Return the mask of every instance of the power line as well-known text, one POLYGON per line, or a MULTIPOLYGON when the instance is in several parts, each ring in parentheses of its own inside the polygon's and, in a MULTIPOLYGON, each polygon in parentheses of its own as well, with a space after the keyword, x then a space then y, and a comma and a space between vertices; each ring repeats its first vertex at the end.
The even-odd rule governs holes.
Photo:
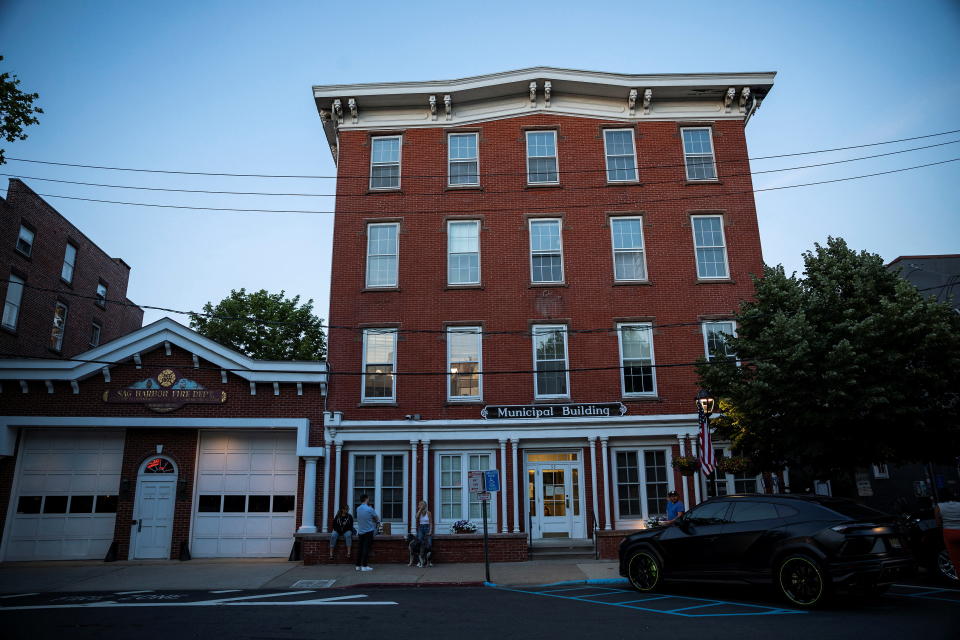
MULTIPOLYGON (((799 184, 748 190, 732 191, 716 194, 706 194, 646 200, 637 198, 635 202, 625 201, 575 205, 517 206, 500 208, 494 207, 463 209, 448 208, 447 213, 456 214, 460 213, 509 212, 543 210, 573 209, 610 206, 630 206, 690 200, 700 200, 706 198, 717 199, 731 196, 813 186, 861 179, 903 172, 960 161, 960 157, 892 170, 799 184)), ((223 212, 256 213, 334 214, 336 211, 320 210, 295 210, 193 206, 117 201, 51 194, 35 194, 41 197, 56 198, 89 202, 158 208, 223 212)), ((354 215, 377 215, 385 212, 379 210, 368 210, 364 211, 348 211, 354 215)), ((422 215, 421 211, 402 211, 390 210, 390 215, 422 215)))
MULTIPOLYGON (((337 176, 311 175, 211 172, 121 167, 60 162, 20 158, 7 156, 6 160, 20 162, 102 170, 183 175, 192 175, 226 177, 296 179, 369 179, 369 175, 343 175, 337 176)), ((747 158, 746 161, 772 159, 841 151, 891 144, 947 135, 960 132, 960 129, 905 138, 840 147, 747 158)), ((559 171, 555 173, 582 173, 608 171, 604 168, 595 170, 577 170, 559 171)), ((683 163, 673 165, 652 165, 641 168, 646 169, 666 168, 685 166, 683 163)), ((447 177, 443 175, 408 175, 409 178, 447 177)), ((512 173, 484 173, 480 176, 494 176, 513 175, 512 173)), ((722 162, 743 162, 742 159, 722 162)))

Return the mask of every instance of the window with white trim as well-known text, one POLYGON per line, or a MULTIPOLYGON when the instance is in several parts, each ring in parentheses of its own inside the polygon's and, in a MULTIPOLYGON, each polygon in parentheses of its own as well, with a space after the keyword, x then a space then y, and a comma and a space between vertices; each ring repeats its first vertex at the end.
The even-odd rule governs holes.
POLYGON ((528 184, 554 184, 559 183, 557 152, 557 131, 528 131, 526 135, 527 155, 527 172, 528 184))
POLYGON ((458 327, 448 327, 447 334, 447 360, 449 376, 448 398, 452 400, 480 400, 482 396, 481 370, 482 346, 482 335, 480 327, 458 327))
POLYGON ((621 379, 623 396, 656 395, 656 383, 653 364, 654 360, 652 332, 652 325, 648 323, 621 323, 617 325, 618 330, 621 364, 621 379))
POLYGON ((76 246, 70 243, 66 243, 65 252, 61 273, 61 279, 68 284, 72 283, 75 264, 76 260, 77 250, 76 246))
POLYGON ((702 323, 702 328, 704 339, 705 353, 708 361, 712 360, 716 357, 731 359, 736 359, 736 355, 729 346, 728 341, 729 337, 735 336, 735 322, 731 320, 724 321, 710 321, 702 323))
POLYGON ((91 333, 89 343, 89 347, 94 347, 99 346, 101 337, 102 327, 99 323, 93 321, 91 328, 91 333))
POLYGON ((479 238, 480 222, 476 220, 449 220, 447 226, 448 260, 448 285, 468 285, 480 283, 480 267, 479 238))
POLYGON ((363 371, 362 402, 393 402, 395 397, 396 340, 397 336, 396 329, 386 328, 365 329, 363 333, 363 371))
POLYGON ((32 248, 36 233, 24 225, 20 225, 18 237, 15 246, 16 250, 25 256, 30 257, 32 253, 32 248))
POLYGON ((530 219, 529 224, 531 259, 531 283, 562 283, 564 278, 563 269, 562 246, 562 219, 530 219))
POLYGON ((643 449, 614 450, 615 462, 617 519, 643 519, 666 514, 667 495, 671 488, 672 473, 668 473, 668 451, 664 448, 643 449))
POLYGON ((16 330, 18 323, 24 285, 24 279, 17 276, 11 273, 8 277, 7 287, 2 317, 2 326, 10 330, 16 330))
POLYGON ((453 187, 462 186, 475 186, 480 184, 479 175, 478 152, 478 133, 449 133, 448 138, 448 185, 453 187))
POLYGON ((402 136, 380 136, 371 138, 371 171, 370 186, 371 190, 396 189, 400 188, 401 144, 402 136))
POLYGON ((108 292, 108 286, 102 281, 100 281, 97 286, 96 291, 96 296, 95 303, 102 308, 105 308, 108 292))
MULTIPOLYGON (((759 476, 745 472, 735 474, 727 473, 722 473, 719 469, 715 469, 714 473, 706 477, 707 491, 707 498, 732 494, 763 492, 759 476)), ((720 448, 714 448, 714 456, 716 460, 731 454, 730 449, 720 448)))
POLYGON ((712 133, 710 127, 699 127, 695 128, 682 128, 684 158, 687 181, 701 181, 716 180, 717 176, 712 141, 712 133))
POLYGON ((55 311, 53 319, 53 324, 50 338, 49 347, 55 351, 61 351, 62 345, 68 313, 68 306, 61 302, 57 302, 55 306, 55 311))
POLYGON ((889 472, 888 467, 886 463, 877 463, 872 465, 873 475, 875 479, 889 479, 889 472))
POLYGON ((406 474, 406 455, 399 453, 368 453, 358 452, 351 455, 350 493, 352 512, 356 515, 356 508, 360 503, 360 496, 364 494, 369 495, 369 503, 378 513, 382 521, 397 522, 405 522, 406 488, 405 482, 406 474))
MULTIPOLYGON (((460 519, 475 520, 482 520, 482 503, 477 499, 477 495, 468 491, 468 472, 495 469, 495 457, 493 452, 462 452, 453 453, 439 452, 437 455, 440 472, 438 480, 439 486, 439 508, 436 512, 437 522, 443 524, 451 524, 460 519)), ((496 509, 488 509, 488 517, 491 522, 496 522, 496 509)))
POLYGON ((569 397, 569 378, 567 352, 567 327, 563 325, 534 325, 532 329, 534 366, 535 398, 562 398, 569 397))
POLYGON ((646 273, 643 231, 643 218, 639 216, 610 218, 610 224, 613 250, 614 268, 615 281, 645 281, 647 277, 646 273))
POLYGON ((604 136, 607 182, 637 182, 637 165, 633 129, 605 129, 604 136))
POLYGON ((728 266, 722 215, 697 215, 691 217, 696 256, 697 276, 701 279, 724 279, 728 277, 728 266))
POLYGON ((391 287, 398 287, 398 246, 399 224, 392 221, 392 223, 371 223, 367 225, 367 245, 366 288, 391 287))

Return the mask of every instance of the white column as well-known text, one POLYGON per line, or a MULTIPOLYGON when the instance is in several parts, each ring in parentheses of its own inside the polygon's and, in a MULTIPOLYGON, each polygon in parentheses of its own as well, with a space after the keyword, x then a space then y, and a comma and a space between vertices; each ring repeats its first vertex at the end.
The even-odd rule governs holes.
POLYGON ((605 506, 605 529, 608 530, 612 529, 611 520, 611 496, 609 484, 609 480, 610 476, 609 472, 608 449, 608 436, 601 436, 600 438, 602 447, 603 467, 604 492, 605 506))
POLYGON ((500 496, 501 510, 500 520, 501 518, 500 529, 501 533, 507 533, 507 505, 505 489, 506 487, 506 439, 499 439, 500 450, 501 486, 500 496))
POLYGON ((428 482, 428 472, 430 459, 428 454, 430 440, 423 440, 422 443, 423 450, 422 454, 423 462, 422 476, 423 490, 423 498, 428 504, 436 519, 438 512, 436 508, 437 505, 433 505, 431 501, 431 495, 430 486, 428 482))
POLYGON ((411 506, 409 522, 410 524, 409 531, 411 534, 416 533, 417 524, 415 520, 416 513, 418 481, 417 458, 418 440, 410 440, 411 450, 410 463, 412 484, 411 493, 411 506))
POLYGON ((523 489, 523 478, 518 469, 518 438, 510 438, 513 470, 514 488, 512 493, 513 505, 513 527, 512 532, 517 533, 520 531, 519 526, 519 505, 522 496, 525 496, 525 489, 523 489))
MULTIPOLYGON (((695 503, 698 504, 701 502, 701 489, 702 487, 705 494, 706 485, 705 487, 706 479, 698 468, 695 472, 693 477, 694 481, 694 491, 695 503)), ((698 439, 695 437, 690 440, 691 446, 691 455, 696 457, 698 453, 698 439)), ((688 510, 694 505, 687 505, 688 510)))
POLYGON ((328 532, 328 523, 330 519, 329 512, 329 484, 331 472, 330 456, 331 452, 330 441, 325 439, 324 460, 323 489, 322 496, 322 522, 321 531, 324 533, 328 532))
MULTIPOLYGON (((690 502, 691 495, 688 491, 688 484, 685 476, 681 474, 681 483, 683 496, 685 503, 690 502)), ((681 435, 677 436, 679 443, 679 453, 681 457, 686 455, 685 437, 681 435)))
MULTIPOLYGON (((784 467, 782 471, 782 475, 781 492, 788 493, 787 489, 791 487, 790 486, 789 467, 784 467)), ((792 492, 792 489, 789 491, 792 492)))
MULTIPOLYGON (((341 492, 342 448, 342 443, 335 443, 335 455, 332 466, 334 469, 334 496, 332 500, 334 506, 338 511, 341 504, 341 492)), ((347 501, 348 510, 350 508, 349 501, 347 501)))
POLYGON ((305 465, 304 484, 302 514, 301 525, 297 532, 301 533, 316 533, 315 516, 316 486, 317 482, 316 471, 317 456, 304 457, 305 465))
POLYGON ((596 465, 596 436, 589 436, 588 439, 590 450, 590 458, 592 489, 592 497, 593 517, 595 520, 593 524, 594 528, 599 528, 598 518, 599 520, 598 493, 599 491, 597 481, 598 475, 596 465))

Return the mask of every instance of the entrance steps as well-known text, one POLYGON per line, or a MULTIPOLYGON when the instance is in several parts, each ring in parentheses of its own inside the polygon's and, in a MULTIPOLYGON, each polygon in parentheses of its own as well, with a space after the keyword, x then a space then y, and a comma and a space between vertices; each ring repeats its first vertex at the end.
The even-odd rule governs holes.
POLYGON ((532 541, 530 548, 530 556, 532 560, 573 560, 578 559, 591 560, 595 558, 593 541, 588 539, 552 538, 545 538, 532 541))

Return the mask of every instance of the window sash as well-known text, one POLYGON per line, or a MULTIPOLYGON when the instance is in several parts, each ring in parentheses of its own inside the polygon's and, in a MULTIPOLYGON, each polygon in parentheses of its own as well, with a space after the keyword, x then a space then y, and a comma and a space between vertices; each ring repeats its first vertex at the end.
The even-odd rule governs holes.
POLYGON ((532 330, 532 337, 534 369, 534 384, 535 398, 560 398, 569 397, 569 382, 567 338, 567 327, 563 325, 535 325, 532 330))
POLYGON ((727 278, 729 273, 722 216, 716 215, 692 217, 692 226, 696 257, 697 273, 699 279, 710 279, 727 278))
POLYGON ((558 219, 531 219, 528 226, 530 241, 531 267, 531 283, 562 283, 564 278, 563 267, 562 232, 562 221, 558 219))
POLYGON ((705 352, 708 361, 715 359, 713 353, 723 346, 723 357, 730 359, 735 359, 736 355, 730 352, 729 345, 719 334, 727 334, 734 337, 736 333, 735 321, 720 321, 704 322, 702 326, 703 331, 705 352))
POLYGON ((108 290, 107 284, 102 283, 98 283, 96 291, 96 304, 102 307, 105 307, 108 290))
POLYGON ((635 143, 632 129, 615 129, 604 131, 604 140, 607 182, 637 182, 637 167, 635 143), (628 134, 629 140, 629 150, 623 144, 623 134, 628 134))
POLYGON ((371 161, 370 190, 395 189, 400 188, 400 177, 402 145, 402 136, 380 136, 371 138, 371 161))
POLYGON ((61 272, 61 277, 65 282, 70 283, 72 282, 77 251, 76 247, 73 244, 67 243, 65 250, 64 260, 61 272))
POLYGON ((548 184, 559 183, 557 148, 557 131, 528 131, 526 135, 527 155, 527 176, 528 184, 548 184))
POLYGON ((478 134, 473 133, 448 134, 448 186, 475 186, 480 184, 479 173, 478 148, 478 134), (468 139, 473 142, 467 143, 468 139))
POLYGON ((708 126, 699 128, 686 128, 682 129, 683 146, 687 180, 696 181, 716 180, 717 176, 712 141, 712 131, 708 126), (707 132, 705 136, 700 132, 707 132))
MULTIPOLYGON (((487 451, 473 452, 438 452, 437 457, 437 467, 440 471, 437 481, 440 507, 435 514, 438 524, 450 524, 460 519, 477 520, 482 518, 482 504, 477 495, 467 491, 469 471, 481 471, 495 468, 495 453, 487 451)), ((488 518, 490 523, 497 522, 495 509, 488 509, 488 518)))
POLYGON ((464 399, 479 400, 482 396, 482 377, 480 373, 482 369, 482 338, 481 327, 449 327, 447 334, 448 399, 464 399))
POLYGON ((614 275, 616 281, 647 281, 643 232, 643 217, 618 217, 610 219, 611 239, 613 249, 614 275))
POLYGON ((68 309, 67 305, 57 302, 55 308, 55 312, 53 318, 53 324, 50 339, 50 348, 56 351, 60 351, 62 347, 68 313, 68 309))
POLYGON ((615 502, 617 519, 644 519, 656 516, 664 516, 668 492, 672 489, 672 473, 670 469, 670 455, 668 449, 663 447, 618 449, 612 450, 615 479, 615 502))
POLYGON ((13 274, 9 274, 2 318, 2 326, 15 331, 17 327, 22 300, 22 296, 24 287, 24 279, 13 274))
POLYGON ((405 522, 407 495, 406 482, 407 474, 406 453, 370 453, 358 452, 351 456, 350 486, 351 504, 354 511, 359 504, 359 496, 365 493, 369 496, 371 505, 375 508, 383 521, 398 522, 405 522))
MULTIPOLYGON (((750 493, 761 492, 763 488, 758 488, 758 476, 747 473, 731 474, 725 474, 716 469, 713 474, 706 477, 707 497, 715 497, 738 493, 750 493)), ((714 448, 715 460, 730 454, 729 448, 714 448)))
POLYGON ((618 325, 618 336, 620 356, 622 394, 626 397, 635 396, 656 395, 656 375, 654 366, 654 352, 652 328, 651 323, 624 323, 618 325))
POLYGON ((454 285, 475 284, 480 284, 479 221, 473 220, 466 221, 448 221, 447 229, 448 243, 448 284, 454 285))
POLYGON ((372 223, 367 225, 367 246, 366 287, 371 288, 398 286, 398 257, 399 223, 372 223))
POLYGON ((99 346, 102 331, 102 327, 94 321, 91 328, 91 335, 89 343, 89 346, 94 347, 99 346))
POLYGON ((35 238, 35 233, 24 225, 20 225, 18 236, 15 246, 18 251, 29 257, 32 253, 32 248, 35 238))
POLYGON ((362 402, 393 402, 396 394, 395 385, 396 353, 397 335, 395 329, 365 329, 363 335, 363 381, 361 391, 362 402))

